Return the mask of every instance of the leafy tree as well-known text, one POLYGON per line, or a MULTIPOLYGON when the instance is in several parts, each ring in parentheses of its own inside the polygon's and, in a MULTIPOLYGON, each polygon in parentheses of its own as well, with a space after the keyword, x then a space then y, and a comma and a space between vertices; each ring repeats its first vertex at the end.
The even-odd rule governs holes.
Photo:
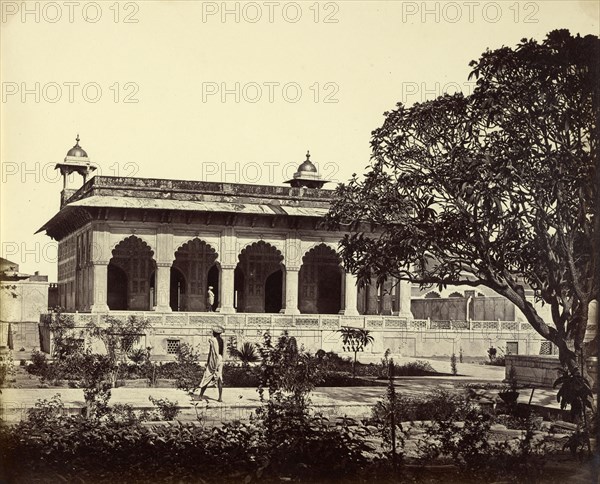
POLYGON ((361 328, 343 327, 338 330, 342 339, 342 342, 345 350, 354 351, 354 358, 352 368, 353 378, 356 374, 357 353, 360 351, 364 351, 364 348, 370 344, 372 344, 374 340, 369 331, 361 328))
POLYGON ((516 48, 505 47, 483 53, 480 59, 470 63, 477 86, 471 95, 447 95, 408 107, 399 103, 394 111, 385 113, 384 125, 372 132, 372 162, 363 180, 354 175, 348 183, 339 186, 329 216, 330 226, 350 231, 340 243, 344 263, 363 283, 373 277, 382 280, 392 277, 426 286, 456 284, 489 287, 515 304, 534 329, 558 347, 560 360, 572 370, 577 371, 576 351, 582 350, 590 301, 598 299, 600 286, 598 198, 599 177, 597 147, 600 42, 596 36, 574 37, 566 29, 550 32, 542 43, 524 38, 516 48), (552 321, 544 321, 526 295, 526 287, 551 308, 552 321))
POLYGON ((97 337, 103 342, 107 352, 108 357, 113 367, 111 374, 112 385, 115 386, 118 378, 119 365, 126 362, 128 354, 133 350, 133 346, 150 326, 149 320, 143 318, 139 318, 131 314, 125 321, 111 316, 106 316, 105 320, 105 324, 99 325, 92 322, 88 323, 87 328, 93 337, 97 337))

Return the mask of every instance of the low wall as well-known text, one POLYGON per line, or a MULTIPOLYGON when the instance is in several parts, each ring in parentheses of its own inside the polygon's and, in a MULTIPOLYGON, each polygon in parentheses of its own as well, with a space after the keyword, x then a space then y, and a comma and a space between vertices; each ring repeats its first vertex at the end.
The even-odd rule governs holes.
POLYGON ((540 355, 506 355, 506 378, 512 366, 515 370, 518 383, 523 384, 537 386, 551 387, 559 375, 558 370, 561 366, 558 356, 540 355))
MULTIPOLYGON (((561 366, 558 356, 538 355, 506 355, 506 378, 511 367, 514 367, 517 375, 518 384, 526 384, 536 386, 541 386, 552 387, 559 375, 558 371, 561 366)), ((593 391, 597 391, 598 375, 598 361, 596 357, 590 357, 586 362, 586 368, 591 381, 593 391)))
MULTIPOLYGON (((235 335, 239 344, 245 341, 261 342, 265 330, 275 336, 286 330, 312 353, 320 349, 343 353, 339 330, 343 325, 368 329, 375 340, 367 347, 365 354, 381 355, 388 349, 396 356, 417 357, 450 356, 453 352, 458 355, 462 348, 463 356, 485 357, 487 349, 492 345, 496 347, 505 347, 508 342, 517 343, 518 353, 539 354, 542 338, 526 323, 490 321, 444 321, 410 320, 392 316, 355 316, 312 314, 308 315, 254 314, 183 313, 129 312, 110 312, 111 317, 126 318, 130 315, 147 318, 151 326, 139 343, 140 347, 152 346, 152 355, 169 357, 169 341, 178 340, 206 348, 211 326, 218 324, 225 326, 224 340, 235 335)), ((90 322, 101 324, 106 314, 71 313, 62 316, 74 319, 73 337, 85 339, 85 325, 90 322)), ((44 351, 49 351, 50 346, 46 338, 47 326, 42 322, 53 315, 44 315, 40 324, 44 351)), ((91 342, 101 352, 101 342, 91 342)))

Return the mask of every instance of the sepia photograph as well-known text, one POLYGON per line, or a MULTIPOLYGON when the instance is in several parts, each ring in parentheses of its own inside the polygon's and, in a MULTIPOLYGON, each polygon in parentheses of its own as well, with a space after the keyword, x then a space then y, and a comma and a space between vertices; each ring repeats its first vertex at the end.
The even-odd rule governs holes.
POLYGON ((212 1, 190 0, 0 0, 0 484, 153 484, 398 483, 417 484, 600 483, 598 399, 598 301, 600 297, 600 39, 600 0, 326 0, 212 1))

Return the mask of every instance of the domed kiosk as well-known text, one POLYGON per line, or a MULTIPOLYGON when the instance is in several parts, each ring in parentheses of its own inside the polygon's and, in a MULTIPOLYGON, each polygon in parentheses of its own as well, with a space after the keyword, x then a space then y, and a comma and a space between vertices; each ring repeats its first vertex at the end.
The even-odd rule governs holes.
POLYGON ((61 206, 68 197, 73 193, 75 189, 72 185, 73 181, 72 173, 77 173, 82 176, 84 185, 89 176, 97 167, 91 163, 87 153, 79 144, 80 139, 78 134, 76 140, 76 144, 68 150, 63 162, 55 164, 55 169, 59 169, 63 177, 63 188, 61 200, 61 206))
POLYGON ((328 180, 324 180, 319 173, 317 168, 310 159, 310 152, 307 150, 306 159, 299 166, 292 179, 283 183, 288 183, 295 188, 303 187, 321 189, 324 184, 329 182, 328 180))

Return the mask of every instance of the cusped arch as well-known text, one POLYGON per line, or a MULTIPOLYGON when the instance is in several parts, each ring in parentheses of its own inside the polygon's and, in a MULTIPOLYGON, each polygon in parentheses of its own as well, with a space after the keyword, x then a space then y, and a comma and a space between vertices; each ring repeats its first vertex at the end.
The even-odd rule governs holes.
POLYGON ((135 235, 131 235, 123 239, 122 239, 114 245, 111 251, 111 256, 115 257, 123 254, 119 254, 120 251, 127 253, 130 253, 134 255, 139 254, 143 252, 149 253, 150 257, 154 258, 154 251, 152 247, 145 241, 139 237, 135 235))
POLYGON ((426 294, 425 294, 424 298, 431 299, 436 298, 440 298, 441 296, 438 292, 434 291, 431 291, 426 294))
POLYGON ((132 243, 139 244, 139 247, 142 248, 147 247, 150 251, 153 258, 155 253, 155 249, 151 244, 135 234, 132 234, 115 241, 110 247, 110 253, 112 258, 114 256, 114 252, 117 248, 126 244, 132 243))
POLYGON ((450 298, 464 298, 464 295, 461 293, 456 291, 451 293, 447 296, 450 298))
POLYGON ((193 239, 190 239, 183 243, 174 251, 173 256, 173 261, 175 261, 178 253, 184 254, 187 253, 204 253, 206 252, 214 254, 214 261, 217 261, 219 255, 216 249, 209 243, 202 239, 198 237, 194 237, 193 239))
POLYGON ((341 257, 336 249, 335 244, 327 242, 320 242, 315 244, 314 244, 308 249, 304 253, 302 257, 302 262, 305 263, 307 259, 313 256, 323 255, 327 254, 335 257, 339 264, 341 265, 342 263, 341 257), (322 252, 322 254, 318 254, 318 252, 322 252))
POLYGON ((250 242, 245 245, 240 251, 238 255, 238 261, 242 261, 244 257, 251 251, 263 252, 264 253, 271 250, 271 249, 275 251, 280 263, 283 263, 284 257, 282 251, 273 244, 269 242, 262 240, 250 242))

